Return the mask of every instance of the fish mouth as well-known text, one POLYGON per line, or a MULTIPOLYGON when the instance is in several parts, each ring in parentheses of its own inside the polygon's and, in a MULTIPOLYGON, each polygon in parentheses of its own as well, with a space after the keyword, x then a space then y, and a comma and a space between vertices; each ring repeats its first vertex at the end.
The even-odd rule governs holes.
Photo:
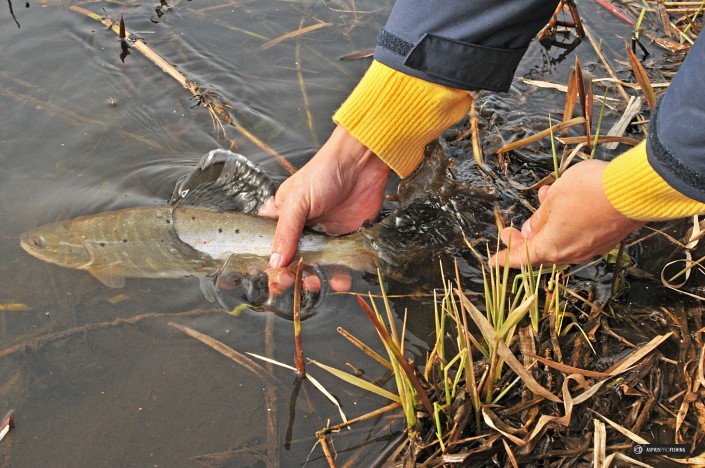
POLYGON ((26 252, 32 256, 48 263, 76 269, 81 269, 91 265, 95 256, 92 250, 84 242, 74 245, 74 250, 61 242, 56 243, 51 239, 37 231, 28 231, 20 234, 20 247, 26 252), (78 247, 83 250, 78 253, 78 247))
POLYGON ((20 244, 21 248, 31 255, 39 257, 41 253, 46 245, 46 239, 39 234, 35 234, 30 231, 29 232, 25 232, 20 235, 20 244))

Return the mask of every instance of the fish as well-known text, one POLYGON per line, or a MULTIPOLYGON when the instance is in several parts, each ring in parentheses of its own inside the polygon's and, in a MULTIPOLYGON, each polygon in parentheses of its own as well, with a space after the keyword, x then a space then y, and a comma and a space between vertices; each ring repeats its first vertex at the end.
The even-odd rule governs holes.
MULTIPOLYGON (((227 271, 245 272, 255 269, 267 269, 277 221, 252 214, 234 211, 223 211, 200 207, 159 205, 109 211, 51 223, 23 232, 20 237, 20 245, 29 254, 43 261, 63 267, 87 271, 105 285, 113 288, 125 286, 126 278, 178 278, 192 276, 209 279, 227 271)), ((313 232, 305 232, 299 241, 296 259, 303 258, 306 263, 323 266, 342 265, 357 271, 374 272, 378 261, 371 230, 364 230, 344 236, 335 237, 313 232)))
MULTIPOLYGON (((256 215, 258 208, 276 192, 276 183, 245 156, 223 149, 215 149, 204 155, 191 172, 178 179, 167 205, 143 206, 99 213, 56 222, 28 230, 20 235, 20 246, 33 257, 58 266, 86 271, 106 286, 114 288, 124 287, 127 278, 169 279, 193 276, 199 278, 201 290, 208 301, 217 302, 228 311, 244 300, 251 306, 259 306, 283 314, 282 303, 292 298, 276 298, 269 293, 266 272, 277 221, 256 215)), ((306 263, 305 273, 324 277, 326 268, 336 265, 372 274, 380 263, 374 240, 382 227, 336 237, 306 230, 301 237, 295 262, 302 257, 306 263)), ((304 300, 313 308, 322 294, 313 293, 304 300)))

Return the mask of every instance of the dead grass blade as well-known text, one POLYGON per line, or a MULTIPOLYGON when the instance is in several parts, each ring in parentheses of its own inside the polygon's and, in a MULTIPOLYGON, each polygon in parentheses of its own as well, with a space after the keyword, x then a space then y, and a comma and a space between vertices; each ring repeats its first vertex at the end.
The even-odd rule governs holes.
POLYGON ((555 423, 560 424, 565 427, 569 425, 571 420, 573 407, 584 402, 594 395, 608 379, 605 379, 591 386, 589 386, 582 375, 576 374, 572 374, 565 377, 562 387, 562 391, 564 410, 564 416, 558 416, 543 415, 542 414, 527 441, 532 441, 541 434, 546 426, 550 423, 555 423), (582 393, 574 398, 570 393, 569 386, 571 380, 576 381, 581 387, 587 389, 582 393))
POLYGON ((648 343, 642 347, 634 350, 629 354, 609 368, 605 372, 613 376, 619 375, 627 370, 652 351, 673 334, 673 332, 669 332, 669 333, 655 337, 648 343))
MULTIPOLYGON (((637 444, 650 444, 650 442, 606 417, 598 413, 593 411, 594 415, 595 414, 619 432, 637 444)), ((705 453, 695 456, 684 459, 680 459, 669 457, 664 457, 677 463, 689 465, 705 465, 705 453)))
MULTIPOLYGON (((632 119, 640 112, 644 98, 637 96, 631 96, 630 100, 625 110, 619 120, 610 129, 607 134, 607 137, 618 137, 623 135, 632 119)), ((603 143, 604 148, 611 150, 615 150, 621 141, 603 143)))
POLYGON ((487 406, 483 406, 482 411, 482 415, 485 422, 488 426, 494 429, 519 446, 524 446, 528 443, 518 436, 519 435, 524 436, 526 432, 524 429, 512 427, 505 423, 487 406))
POLYGON ((551 135, 551 134, 563 129, 577 125, 583 125, 586 121, 584 117, 576 117, 565 122, 559 123, 528 137, 516 141, 503 146, 497 152, 498 154, 502 154, 528 145, 551 135))
POLYGON ((503 445, 508 458, 513 468, 518 468, 519 466, 515 456, 509 445, 504 438, 503 440, 502 438, 503 445))
POLYGON ((593 468, 602 468, 605 466, 606 452, 606 431, 605 424, 601 421, 597 419, 593 419, 594 425, 595 427, 593 439, 594 444, 593 457, 593 468))
POLYGON ((19 303, 6 303, 4 304, 0 304, 0 312, 15 311, 27 311, 31 310, 31 308, 25 304, 19 303))
MULTIPOLYGON (((196 97, 199 103, 206 107, 216 127, 224 130, 221 119, 237 130, 258 147, 275 158, 289 173, 293 174, 296 170, 284 157, 234 120, 227 110, 230 106, 223 102, 221 98, 213 93, 202 91, 196 83, 186 77, 162 57, 151 49, 141 40, 129 31, 125 31, 127 42, 149 59, 196 97)), ((116 33, 120 35, 120 25, 108 17, 103 17, 81 7, 70 5, 70 9, 101 23, 116 33)))
POLYGON ((653 112, 656 104, 656 96, 652 87, 646 71, 638 59, 630 46, 625 41, 625 45, 629 62, 635 77, 643 93, 650 111, 653 112))
POLYGON ((456 289, 456 294, 463 304, 470 317, 480 329, 481 333, 492 342, 497 342, 497 353, 514 372, 521 378, 524 383, 534 394, 539 395, 553 402, 561 402, 560 398, 556 396, 539 384, 527 370, 522 365, 503 341, 498 341, 495 330, 492 327, 485 316, 468 300, 462 292, 456 289))
POLYGON ((277 386, 283 385, 276 379, 265 369, 255 362, 221 342, 211 337, 191 328, 171 321, 169 325, 181 331, 187 335, 198 340, 207 346, 230 359, 256 376, 268 385, 277 386))
POLYGON ((599 372, 588 370, 582 369, 571 366, 550 360, 534 354, 528 354, 527 356, 537 360, 538 361, 543 364, 567 374, 577 374, 582 375, 586 377, 599 378, 606 378, 612 376, 608 373, 599 372))
MULTIPOLYGON (((561 137, 555 138, 561 143, 565 145, 574 145, 581 144, 586 147, 588 142, 593 143, 597 142, 599 144, 610 144, 614 145, 623 144, 634 146, 638 145, 641 141, 629 137, 611 136, 599 136, 597 140, 593 139, 591 140, 586 136, 581 136, 577 137, 561 137)), ((562 163, 561 167, 565 166, 562 163)))
POLYGON ((657 0, 657 9, 665 35, 669 38, 671 38, 672 34, 669 17, 663 2, 663 0, 657 0))
MULTIPOLYGON (((563 123, 564 123, 571 119, 574 113, 578 94, 578 79, 577 81, 578 60, 576 56, 576 65, 571 72, 565 92, 566 92, 566 97, 563 116, 563 123)), ((563 128, 561 131, 561 135, 563 136, 567 135, 567 128, 563 128)))
MULTIPOLYGON (((625 466, 639 467, 646 468, 655 468, 654 466, 637 460, 619 452, 614 452, 606 458, 603 466, 608 467, 612 466, 614 460, 617 460, 625 462, 625 466)), ((621 466, 620 464, 616 466, 621 466)))
POLYGON ((394 402, 400 402, 399 396, 368 381, 351 374, 330 366, 324 364, 312 359, 309 359, 310 362, 334 375, 344 381, 368 391, 376 394, 394 402))
MULTIPOLYGON (((329 392, 325 388, 318 380, 309 375, 308 374, 307 380, 311 382, 334 406, 336 406, 343 421, 348 421, 337 399, 329 392)), ((248 352, 249 355, 264 361, 296 372, 296 368, 267 357, 259 355, 254 353, 248 352)))
POLYGON ((340 57, 339 58, 340 61, 349 61, 372 57, 374 53, 374 49, 367 49, 359 51, 353 53, 347 54, 340 57))
POLYGON ((295 38, 300 36, 325 27, 331 26, 331 23, 319 22, 319 23, 303 28, 301 26, 296 30, 285 34, 267 42, 259 47, 263 50, 268 49, 280 43, 289 39, 295 38))

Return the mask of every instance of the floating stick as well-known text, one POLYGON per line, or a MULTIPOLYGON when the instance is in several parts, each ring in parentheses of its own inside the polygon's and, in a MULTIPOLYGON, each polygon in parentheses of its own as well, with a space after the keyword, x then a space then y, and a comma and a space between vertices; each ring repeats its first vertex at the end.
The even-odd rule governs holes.
MULTIPOLYGON (((124 29, 126 40, 137 50, 148 58, 195 96, 202 105, 207 108, 215 125, 219 126, 225 134, 220 118, 237 130, 258 147, 271 155, 292 175, 297 170, 280 154, 234 120, 226 110, 230 106, 222 102, 221 98, 214 93, 201 91, 200 87, 194 82, 186 77, 132 33, 124 29)), ((107 17, 103 17, 83 8, 71 5, 69 9, 89 17, 103 24, 117 34, 121 33, 119 24, 107 17)))

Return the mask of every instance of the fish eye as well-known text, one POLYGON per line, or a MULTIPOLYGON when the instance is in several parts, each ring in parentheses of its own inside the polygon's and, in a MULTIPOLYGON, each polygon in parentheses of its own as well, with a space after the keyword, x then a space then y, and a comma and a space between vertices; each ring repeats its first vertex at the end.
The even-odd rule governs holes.
POLYGON ((43 249, 44 248, 46 244, 46 240, 43 236, 39 235, 35 235, 31 237, 31 241, 34 246, 39 249, 43 249))

